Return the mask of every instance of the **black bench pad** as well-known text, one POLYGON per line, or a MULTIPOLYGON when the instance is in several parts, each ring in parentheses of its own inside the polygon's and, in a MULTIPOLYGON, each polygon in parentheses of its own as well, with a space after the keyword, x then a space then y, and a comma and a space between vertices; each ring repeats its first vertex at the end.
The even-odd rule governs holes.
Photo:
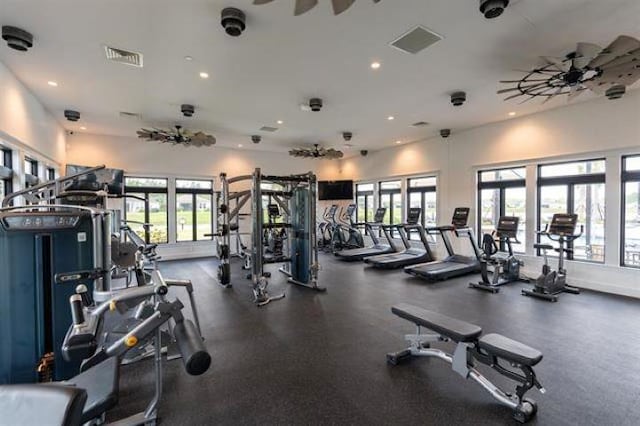
POLYGON ((479 339, 478 344, 479 348, 495 356, 527 366, 533 366, 539 363, 543 359, 543 354, 539 351, 526 345, 501 335, 492 333, 483 336, 479 339))
POLYGON ((117 405, 118 401, 119 385, 119 372, 120 360, 116 357, 112 357, 94 366, 69 380, 64 383, 86 390, 88 396, 82 416, 82 423, 87 422, 100 416, 117 405))
POLYGON ((85 390, 72 388, 58 384, 19 384, 17 385, 6 385, 0 386, 0 424, 7 425, 47 425, 78 426, 82 424, 81 417, 87 396, 85 390))
POLYGON ((452 318, 446 316, 435 312, 426 310, 406 303, 401 303, 391 308, 392 313, 400 317, 410 321, 420 326, 423 326, 441 335, 449 338, 457 342, 468 342, 476 340, 482 332, 482 328, 476 325, 452 318))

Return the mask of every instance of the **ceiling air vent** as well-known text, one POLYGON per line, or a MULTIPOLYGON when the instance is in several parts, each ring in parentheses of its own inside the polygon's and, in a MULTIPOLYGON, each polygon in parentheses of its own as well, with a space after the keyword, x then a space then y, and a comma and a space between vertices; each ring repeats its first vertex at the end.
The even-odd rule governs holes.
POLYGON ((420 121, 415 123, 414 124, 413 122, 412 127, 421 127, 428 126, 429 124, 429 123, 424 121, 420 121))
POLYGON ((104 46, 106 58, 109 60, 120 63, 137 67, 143 67, 143 55, 140 53, 129 51, 108 46, 104 46))
POLYGON ((442 40, 443 37, 421 26, 418 26, 404 34, 399 38, 390 43, 392 46, 406 53, 416 54, 438 41, 442 40))
POLYGON ((277 128, 268 126, 264 126, 260 128, 260 131, 271 132, 275 132, 279 129, 277 128))
POLYGON ((123 112, 119 112, 120 117, 124 118, 133 119, 140 119, 140 114, 132 112, 127 112, 121 111, 123 112))

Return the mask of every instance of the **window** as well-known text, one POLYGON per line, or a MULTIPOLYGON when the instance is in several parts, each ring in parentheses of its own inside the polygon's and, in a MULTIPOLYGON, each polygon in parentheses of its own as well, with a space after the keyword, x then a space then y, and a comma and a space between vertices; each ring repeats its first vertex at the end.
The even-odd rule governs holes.
MULTIPOLYGON (((387 209, 382 223, 393 224, 399 224, 403 222, 402 217, 402 203, 401 180, 395 181, 379 182, 379 206, 387 209)), ((391 229, 391 235, 394 237, 395 229, 391 229)))
POLYGON ((24 162, 25 186, 27 188, 31 186, 34 186, 38 184, 38 161, 27 157, 25 157, 24 162))
POLYGON ((205 234, 211 234, 212 230, 213 181, 201 180, 194 180, 176 179, 176 241, 180 242, 189 241, 210 240, 210 237, 205 237, 205 234))
POLYGON ((374 205, 374 183, 368 183, 366 184, 356 184, 356 199, 357 211, 356 216, 359 223, 374 221, 373 220, 375 212, 374 205))
POLYGON ((514 251, 524 253, 526 245, 526 167, 521 167, 502 169, 478 171, 478 209, 479 213, 477 226, 479 235, 490 233, 495 230, 500 216, 515 216, 520 218, 517 237, 521 244, 514 244, 514 251))
POLYGON ((622 178, 622 250, 621 262, 622 266, 640 267, 640 155, 623 157, 622 178))
MULTIPOLYGON (((605 159, 597 159, 557 164, 543 165, 538 166, 538 226, 541 230, 550 222, 554 213, 573 213, 578 215, 578 231, 582 225, 583 229, 583 235, 568 246, 574 250, 573 254, 569 253, 567 258, 598 262, 604 262, 605 226, 605 159)), ((557 244, 545 238, 538 237, 539 242, 557 246, 557 244)))
POLYGON ((125 193, 128 195, 133 195, 139 198, 126 198, 126 202, 125 217, 127 221, 132 221, 128 224, 134 231, 144 236, 146 243, 168 243, 167 184, 167 179, 161 178, 125 177, 125 193), (142 225, 147 223, 152 225, 147 232, 142 225))
POLYGON ((1 201, 4 197, 12 192, 12 179, 13 175, 12 166, 12 151, 6 148, 0 147, 0 199, 1 201))
MULTIPOLYGON (((436 177, 421 177, 419 178, 412 178, 408 179, 408 186, 407 190, 408 194, 409 207, 418 207, 422 209, 421 222, 424 227, 430 227, 437 226, 437 212, 436 189, 437 180, 436 177)), ((414 239, 419 240, 419 235, 411 232, 410 239, 414 239)))
POLYGON ((46 170, 46 176, 48 181, 51 181, 56 179, 56 172, 55 168, 49 167, 46 170))

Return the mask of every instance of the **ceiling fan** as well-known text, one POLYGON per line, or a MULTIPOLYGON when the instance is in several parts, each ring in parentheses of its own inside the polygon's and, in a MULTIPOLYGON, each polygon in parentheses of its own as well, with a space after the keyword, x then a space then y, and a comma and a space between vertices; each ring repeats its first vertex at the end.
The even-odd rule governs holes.
POLYGON ((197 147, 214 145, 216 143, 216 139, 214 136, 206 134, 200 131, 193 133, 186 130, 182 130, 182 126, 176 125, 174 130, 167 130, 155 128, 151 129, 147 129, 143 128, 137 131, 137 134, 140 139, 144 139, 148 141, 158 141, 164 143, 170 143, 174 145, 194 146, 197 147))
POLYGON ((289 151, 289 155, 296 157, 308 158, 329 159, 339 159, 343 157, 343 152, 336 150, 332 148, 326 149, 321 147, 320 148, 318 144, 314 144, 314 148, 299 148, 293 149, 289 151))
MULTIPOLYGON (((318 0, 296 0, 294 12, 294 16, 298 16, 307 12, 312 9, 318 4, 318 0)), ((356 0, 332 0, 334 15, 338 15, 350 8, 355 1, 356 0)), ((254 4, 258 5, 265 4, 272 2, 274 0, 254 0, 254 4)), ((373 0, 374 4, 379 2, 382 0, 373 0)))
POLYGON ((545 103, 557 96, 567 94, 569 102, 588 89, 600 95, 604 94, 610 99, 617 99, 623 96, 627 88, 640 79, 640 41, 632 37, 621 35, 604 49, 594 43, 578 43, 575 51, 570 53, 563 58, 549 57, 541 57, 546 64, 531 71, 523 71, 527 74, 519 80, 504 80, 499 82, 516 86, 500 90, 498 94, 509 94, 504 101, 521 97, 525 97, 520 103, 526 102, 536 97, 543 97, 545 103))

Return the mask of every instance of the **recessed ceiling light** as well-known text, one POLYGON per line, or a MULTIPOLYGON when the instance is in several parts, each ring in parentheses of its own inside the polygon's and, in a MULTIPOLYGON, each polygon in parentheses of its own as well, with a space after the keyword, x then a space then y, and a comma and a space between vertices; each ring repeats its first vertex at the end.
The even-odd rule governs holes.
POLYGON ((390 121, 394 120, 396 118, 393 116, 389 116, 386 118, 390 121))
POLYGON ((209 74, 205 72, 200 72, 199 75, 202 79, 206 79, 209 78, 209 74))
POLYGON ((395 141, 396 144, 400 144, 403 142, 400 140, 395 141))
POLYGON ((56 87, 58 86, 58 83, 54 81, 48 81, 47 83, 49 86, 56 87))
POLYGON ((238 144, 238 147, 241 148, 243 147, 243 144, 238 144))
POLYGON ((183 58, 187 61, 192 61, 193 59, 193 57, 191 56, 186 56, 183 58))
POLYGON ((516 112, 512 112, 514 111, 510 112, 507 114, 510 116, 515 116, 516 114, 516 112))
POLYGON ((371 68, 375 70, 380 68, 381 65, 380 62, 379 62, 375 61, 377 62, 372 62, 370 66, 371 66, 371 68))
POLYGON ((283 121, 281 120, 277 120, 277 124, 282 125, 283 123, 283 121))
POLYGON ((81 126, 80 129, 81 130, 86 130, 86 127, 85 126, 81 126))

